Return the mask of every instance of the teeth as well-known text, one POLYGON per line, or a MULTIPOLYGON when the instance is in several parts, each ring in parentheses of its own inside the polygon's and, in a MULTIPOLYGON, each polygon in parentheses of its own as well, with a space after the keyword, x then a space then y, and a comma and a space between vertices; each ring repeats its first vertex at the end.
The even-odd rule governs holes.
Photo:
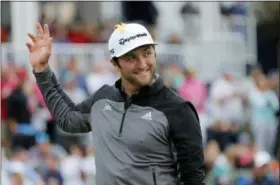
POLYGON ((148 70, 147 70, 145 71, 144 71, 136 73, 134 74, 142 74, 148 72, 148 70))

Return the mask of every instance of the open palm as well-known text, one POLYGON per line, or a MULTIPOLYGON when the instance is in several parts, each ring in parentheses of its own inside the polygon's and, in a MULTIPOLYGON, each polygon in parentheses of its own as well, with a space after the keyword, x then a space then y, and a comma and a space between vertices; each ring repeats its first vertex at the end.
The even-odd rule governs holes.
POLYGON ((28 33, 27 35, 29 36, 32 41, 32 43, 26 43, 27 46, 29 51, 29 59, 30 63, 35 71, 38 72, 40 72, 44 70, 48 65, 48 61, 51 54, 52 40, 52 38, 50 36, 49 29, 47 24, 44 25, 44 31, 40 23, 38 23, 36 24, 37 34, 37 38, 32 34, 28 33))

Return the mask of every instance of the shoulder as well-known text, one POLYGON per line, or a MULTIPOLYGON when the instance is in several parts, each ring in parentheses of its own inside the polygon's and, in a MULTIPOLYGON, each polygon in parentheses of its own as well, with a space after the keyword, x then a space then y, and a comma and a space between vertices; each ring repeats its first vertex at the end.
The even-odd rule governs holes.
POLYGON ((120 93, 118 89, 113 85, 106 85, 108 84, 104 85, 93 94, 93 99, 95 102, 99 100, 103 99, 118 100, 120 96, 120 93))
POLYGON ((194 115, 195 119, 199 120, 197 112, 194 106, 191 102, 187 101, 186 101, 182 98, 175 92, 168 88, 165 88, 163 91, 161 96, 162 100, 166 107, 166 111, 165 112, 167 117, 171 118, 172 120, 175 119, 187 119, 191 116, 192 118, 194 115))

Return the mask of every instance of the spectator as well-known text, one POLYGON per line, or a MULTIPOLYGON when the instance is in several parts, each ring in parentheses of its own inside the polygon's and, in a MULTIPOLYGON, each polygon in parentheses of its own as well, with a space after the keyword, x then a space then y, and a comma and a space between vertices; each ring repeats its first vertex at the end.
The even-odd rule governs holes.
MULTIPOLYGON (((14 148, 12 151, 12 157, 10 160, 8 165, 10 166, 9 170, 12 171, 21 169, 23 171, 15 171, 22 173, 24 179, 29 180, 27 181, 33 182, 37 185, 43 185, 43 182, 40 176, 39 175, 32 167, 28 162, 28 151, 22 148, 14 148), (14 167, 17 168, 19 169, 14 169, 14 167)), ((16 174, 15 179, 19 179, 16 174)))
POLYGON ((242 133, 238 144, 237 143, 238 149, 238 154, 236 162, 236 167, 239 169, 248 169, 252 168, 253 162, 253 158, 257 150, 255 143, 251 140, 250 136, 246 133, 242 133))
POLYGON ((45 132, 46 130, 46 124, 47 120, 50 116, 50 115, 49 111, 45 108, 44 109, 45 103, 41 93, 38 88, 38 87, 34 81, 30 79, 25 82, 24 89, 26 97, 27 97, 28 103, 29 112, 31 113, 31 122, 36 131, 41 131, 45 132))
POLYGON ((63 159, 60 166, 61 166, 60 170, 64 178, 64 185, 84 185, 83 179, 82 166, 82 153, 81 148, 76 145, 72 145, 70 148, 70 155, 63 159))
POLYGON ((190 68, 189 68, 184 72, 185 80, 183 84, 180 88, 179 87, 178 93, 181 97, 187 101, 190 101, 195 107, 198 113, 200 120, 200 122, 202 133, 203 140, 205 143, 206 139, 206 129, 208 125, 208 119, 205 111, 205 107, 207 99, 207 89, 205 84, 201 81, 197 79, 194 70, 190 68))
MULTIPOLYGON (((77 75, 74 73, 69 71, 64 74, 64 80, 63 78, 64 83, 64 87, 65 87, 64 91, 75 104, 82 102, 83 100, 87 98, 87 96, 83 90, 77 85, 77 79, 75 75, 77 75)), ((80 144, 88 144, 90 139, 91 135, 90 133, 86 134, 71 134, 64 131, 57 127, 57 138, 56 142, 61 145, 65 147, 68 150, 70 146, 71 143, 80 144)))
POLYGON ((211 184, 220 185, 231 185, 234 181, 234 173, 233 173, 235 169, 235 161, 237 154, 236 156, 237 151, 237 147, 233 145, 228 147, 225 153, 221 153, 216 159, 213 166, 211 174, 212 178, 212 182, 210 181, 211 184))
POLYGON ((271 161, 271 157, 267 152, 263 151, 259 151, 255 154, 254 159, 254 165, 251 177, 247 178, 242 176, 238 178, 236 185, 257 185, 255 184, 262 185, 277 185, 279 184, 276 179, 272 176, 270 174, 270 168, 269 164, 271 161))
POLYGON ((13 185, 37 185, 31 181, 27 179, 24 173, 25 171, 25 167, 23 163, 18 161, 16 161, 9 164, 9 168, 10 184, 13 185))
POLYGON ((184 73, 185 79, 184 83, 183 84, 179 89, 179 95, 187 101, 188 101, 192 102, 198 112, 198 114, 202 114, 205 113, 205 106, 207 95, 207 89, 205 85, 202 81, 197 79, 195 73, 193 69, 188 68, 184 73))
POLYGON ((266 77, 262 76, 257 83, 257 89, 250 91, 249 98, 252 109, 252 122, 251 120, 252 131, 257 145, 261 150, 265 150, 271 154, 273 149, 273 145, 275 140, 277 122, 275 114, 279 109, 279 102, 277 97, 275 93, 269 89, 269 85, 266 77))
POLYGON ((256 84, 257 84, 258 79, 262 77, 264 75, 262 70, 260 66, 256 65, 254 66, 249 66, 248 73, 249 76, 242 80, 242 84, 240 89, 240 93, 244 98, 244 111, 246 118, 246 122, 248 122, 248 124, 251 120, 251 114, 252 116, 251 110, 252 112, 251 107, 249 101, 249 93, 257 88, 256 84))
POLYGON ((4 148, 1 148, 1 154, 2 152, 1 159, 1 183, 7 185, 11 185, 9 177, 9 161, 7 159, 6 155, 4 151, 4 148))
POLYGON ((77 82, 75 73, 71 72, 66 72, 64 78, 63 82, 64 80, 65 93, 72 99, 74 103, 79 103, 84 100, 87 96, 83 90, 77 85, 77 82))
POLYGON ((1 141, 6 141, 4 142, 9 143, 11 139, 10 138, 10 131, 9 133, 7 118, 8 114, 8 110, 7 99, 11 94, 15 87, 14 78, 15 80, 13 73, 10 72, 13 72, 9 70, 8 66, 4 66, 2 67, 1 80, 1 131, 2 129, 1 136, 1 141))
POLYGON ((50 154, 47 158, 46 160, 47 168, 46 173, 44 175, 44 180, 46 184, 47 185, 63 185, 63 179, 62 175, 59 170, 59 159, 56 157, 50 154))
POLYGON ((28 148, 34 145, 35 144, 34 135, 37 131, 32 127, 31 122, 31 116, 32 116, 29 108, 28 99, 24 91, 24 85, 26 81, 27 77, 27 73, 23 70, 20 70, 16 72, 16 86, 15 88, 7 99, 8 114, 7 116, 9 121, 8 122, 10 129, 11 134, 12 132, 12 142, 13 146, 22 146, 28 148))
POLYGON ((35 168, 40 174, 44 174, 47 167, 46 166, 43 162, 44 162, 49 155, 55 156, 56 157, 60 160, 64 159, 67 155, 67 153, 62 146, 55 144, 51 144, 49 140, 49 136, 47 134, 43 133, 40 133, 36 135, 36 145, 32 147, 29 151, 29 157, 30 163, 34 169, 35 168))
POLYGON ((85 184, 88 185, 95 185, 95 176, 96 172, 95 163, 95 151, 93 146, 89 145, 86 150, 86 155, 82 162, 82 170, 85 176, 85 184))
POLYGON ((177 63, 173 62, 168 62, 166 63, 167 67, 164 71, 163 76, 163 78, 165 82, 166 86, 167 86, 174 90, 174 92, 178 93, 179 88, 181 87, 185 79, 184 78, 182 71, 180 67, 177 63))
POLYGON ((207 129, 207 141, 216 140, 219 145, 220 149, 224 152, 224 151, 229 145, 234 144, 238 142, 238 134, 236 130, 236 125, 229 121, 219 120, 218 120, 213 123, 215 124, 210 125, 207 129))
POLYGON ((211 86, 210 91, 209 104, 210 102, 210 113, 213 117, 214 121, 216 120, 220 120, 229 121, 238 126, 242 126, 245 122, 245 118, 242 101, 242 97, 240 95, 238 91, 237 85, 234 83, 233 79, 233 75, 231 71, 229 70, 224 70, 223 72, 223 76, 215 81, 211 86))
POLYGON ((86 81, 86 78, 84 74, 80 72, 78 66, 76 58, 73 55, 68 62, 66 68, 67 69, 61 69, 61 73, 60 80, 61 80, 63 84, 65 79, 66 81, 67 79, 68 78, 64 76, 67 74, 69 74, 69 72, 73 74, 75 78, 76 84, 80 88, 88 95, 90 95, 86 81))
POLYGON ((94 93, 94 92, 105 84, 112 85, 114 84, 116 77, 116 76, 109 71, 107 65, 102 61, 98 63, 97 62, 93 63, 91 72, 89 74, 87 77, 86 81, 88 86, 90 90, 90 93, 94 93))
POLYGON ((245 96, 248 97, 248 94, 251 90, 256 88, 256 86, 258 79, 262 77, 264 74, 261 68, 262 67, 255 65, 257 66, 254 66, 250 67, 249 72, 249 76, 244 79, 243 82, 242 86, 242 90, 245 96))
POLYGON ((215 140, 211 140, 211 142, 210 140, 204 150, 205 162, 206 172, 210 172, 215 162, 218 157, 219 155, 220 157, 221 151, 219 145, 215 140))

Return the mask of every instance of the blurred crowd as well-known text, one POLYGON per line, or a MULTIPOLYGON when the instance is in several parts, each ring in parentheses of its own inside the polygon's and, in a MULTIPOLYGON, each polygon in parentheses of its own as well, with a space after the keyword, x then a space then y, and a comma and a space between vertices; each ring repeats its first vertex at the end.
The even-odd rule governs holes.
MULTIPOLYGON (((260 181, 265 184, 269 182, 273 185, 279 183, 279 163, 276 159, 279 155, 279 126, 278 122, 279 110, 279 71, 273 71, 268 74, 264 74, 260 66, 252 66, 248 76, 242 78, 236 77, 231 69, 224 68, 220 77, 211 82, 202 81, 196 77, 195 69, 190 66, 184 67, 180 61, 180 56, 159 56, 158 71, 167 86, 171 88, 186 100, 191 101, 195 106, 199 114, 203 137, 203 142, 205 154, 205 168, 207 176, 206 180, 208 185, 253 185, 255 181, 260 181), (176 62, 168 62, 162 58, 172 61, 176 57, 176 62)), ((2 182, 6 185, 14 184, 33 185, 83 185, 92 184, 95 172, 94 153, 91 134, 68 134, 56 127, 55 122, 48 111, 33 76, 23 67, 9 61, 2 67, 1 80, 1 106, 2 132, 1 136, 2 156, 2 182)), ((105 62, 93 63, 89 73, 82 73, 77 66, 77 61, 73 55, 65 65, 61 65, 56 71, 56 75, 65 92, 75 103, 79 103, 93 93, 104 84, 113 85, 119 74, 105 62)))
MULTIPOLYGON (((72 22, 68 24, 64 24, 59 22, 56 20, 49 20, 44 17, 43 13, 40 19, 40 23, 43 24, 47 23, 48 24, 50 29, 50 33, 56 43, 99 43, 106 42, 112 29, 118 22, 118 20, 112 19, 102 22, 86 22, 81 20, 77 20, 72 22)), ((8 26, 2 25, 1 28, 1 43, 9 42, 11 39, 11 28, 8 26)))
MULTIPOLYGON (((84 21, 80 14, 73 10, 75 5, 69 6, 64 16, 54 18, 53 13, 60 10, 62 13, 66 9, 61 9, 60 5, 54 2, 49 2, 45 4, 50 4, 52 8, 44 10, 44 6, 41 7, 43 11, 41 12, 39 20, 41 24, 47 23, 50 27, 50 33, 54 39, 55 42, 60 43, 103 43, 107 41, 111 32, 113 27, 120 21, 118 17, 106 18, 108 19, 97 21, 84 21), (67 19, 68 15, 73 15, 68 18, 67 19), (72 11, 76 12, 76 14, 72 12, 72 11)), ((157 21, 159 14, 158 8, 151 1, 139 2, 133 2, 125 1, 121 3, 122 20, 128 22, 137 20, 146 26, 154 37, 156 37, 155 28, 157 25, 157 21), (143 11, 138 11, 139 8, 143 11)), ((244 2, 220 2, 219 9, 222 21, 221 25, 222 31, 229 31, 235 33, 240 33, 245 40, 247 39, 246 26, 246 17, 248 14, 248 3, 244 2)), ((184 30, 184 34, 187 34, 188 40, 193 40, 201 30, 197 27, 198 21, 195 17, 201 13, 196 2, 187 2, 180 8, 179 13, 187 25, 187 29, 184 30)), ((12 38, 11 25, 9 24, 1 24, 1 43, 10 42, 12 38)), ((165 41, 169 39, 164 38, 165 41)), ((178 34, 182 34, 177 31, 178 34)))
MULTIPOLYGON (((43 25, 47 23, 49 25, 50 33, 54 39, 54 43, 76 43, 80 44, 93 43, 106 43, 111 33, 114 26, 119 23, 119 20, 114 18, 105 21, 95 22, 88 22, 81 20, 74 20, 69 23, 62 23, 57 20, 49 20, 42 14, 39 22, 43 25)), ((5 25, 1 25, 1 43, 5 43, 11 41, 11 28, 5 25)))

